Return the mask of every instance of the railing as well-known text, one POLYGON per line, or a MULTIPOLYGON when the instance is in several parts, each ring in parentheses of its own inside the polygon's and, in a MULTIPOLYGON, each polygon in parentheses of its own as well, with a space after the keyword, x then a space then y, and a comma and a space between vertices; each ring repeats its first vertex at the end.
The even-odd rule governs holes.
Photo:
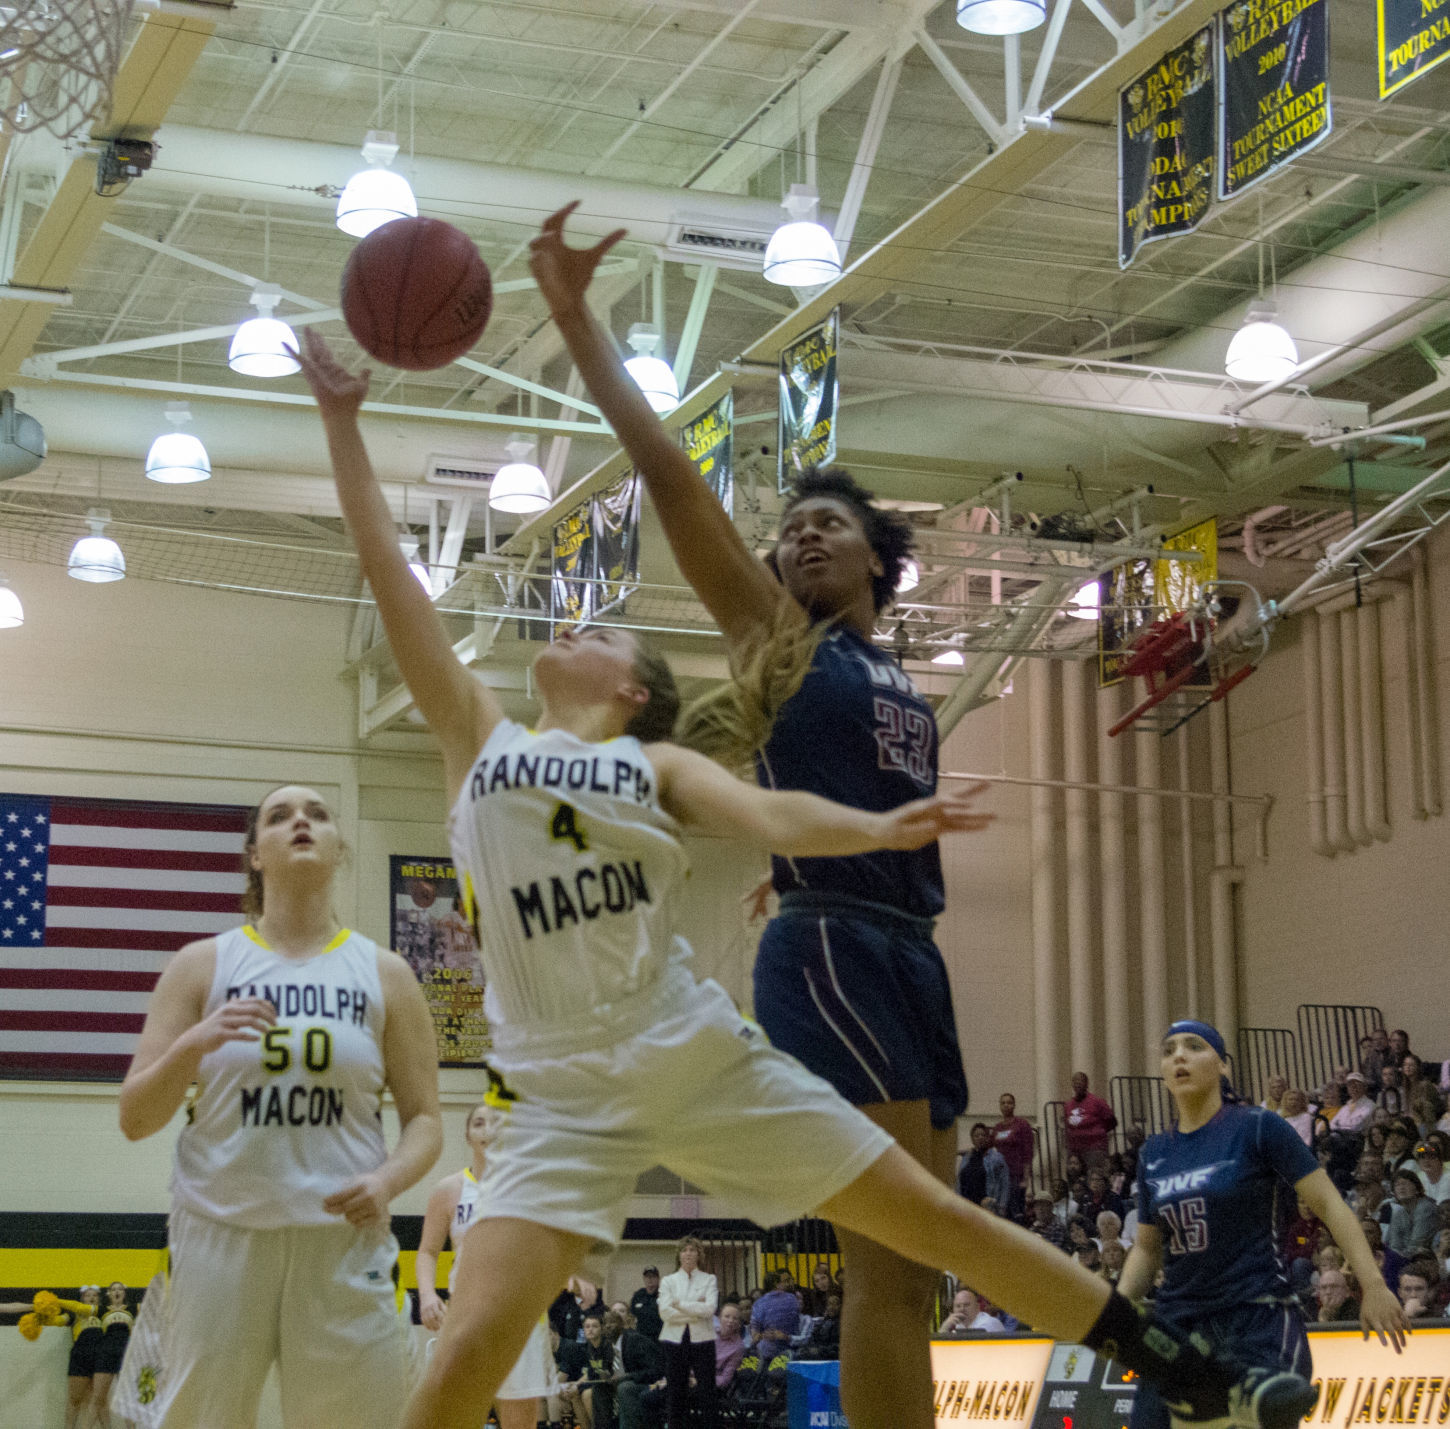
POLYGON ((1065 1103, 1061 1101, 1049 1101, 1043 1105, 1040 1120, 1036 1130, 1032 1169, 1032 1179, 1045 1193, 1050 1194, 1055 1181, 1063 1176, 1065 1167, 1064 1126, 1065 1103))
POLYGON ((1241 1027, 1238 1034, 1238 1071, 1235 1087, 1244 1099, 1256 1104, 1265 1099, 1269 1078, 1281 1074, 1291 1087, 1304 1087, 1303 1064, 1298 1040, 1292 1029, 1276 1028, 1241 1027))
MULTIPOLYGON (((787 1269, 802 1288, 811 1287, 815 1269, 821 1265, 826 1266, 834 1278, 841 1269, 843 1262, 833 1228, 825 1219, 805 1218, 765 1232, 760 1243, 760 1277, 767 1271, 787 1269)), ((758 1288, 761 1281, 758 1277, 751 1288, 758 1288)))
POLYGON ((1303 1089, 1310 1092, 1330 1079, 1336 1067, 1358 1068, 1359 1064, 1359 1040, 1385 1024, 1380 1008, 1366 1005, 1324 1004, 1300 1004, 1297 1014, 1302 1073, 1307 1084, 1303 1089))
POLYGON ((1119 1147, 1126 1144, 1129 1130, 1138 1124, 1148 1136, 1167 1129, 1175 1122, 1171 1097, 1161 1078, 1118 1076, 1110 1079, 1110 1103, 1118 1121, 1117 1136, 1119 1147))

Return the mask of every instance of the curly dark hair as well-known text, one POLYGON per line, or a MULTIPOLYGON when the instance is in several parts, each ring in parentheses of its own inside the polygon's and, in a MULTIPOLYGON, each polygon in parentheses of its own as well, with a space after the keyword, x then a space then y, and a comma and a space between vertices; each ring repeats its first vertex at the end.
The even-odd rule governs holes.
POLYGON ((872 578, 873 604, 878 612, 890 605, 915 544, 911 522, 900 513, 881 509, 873 504, 875 495, 861 486, 849 472, 840 467, 812 468, 803 471, 789 491, 780 519, 783 524, 796 505, 813 498, 832 498, 851 508, 860 523, 867 541, 883 567, 882 575, 872 578))

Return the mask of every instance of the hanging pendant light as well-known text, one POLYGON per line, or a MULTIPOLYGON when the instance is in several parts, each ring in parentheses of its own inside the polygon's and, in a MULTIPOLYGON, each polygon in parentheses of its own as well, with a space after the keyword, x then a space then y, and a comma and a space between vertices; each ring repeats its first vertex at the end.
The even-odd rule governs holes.
POLYGON ((18 594, 13 590, 4 576, 0 576, 0 630, 22 627, 24 623, 24 610, 18 594))
POLYGON ((494 510, 510 514, 534 514, 547 508, 553 498, 545 475, 532 459, 534 444, 522 435, 514 435, 505 447, 510 460, 497 471, 490 483, 488 505, 494 510))
POLYGON ((1082 620, 1097 620, 1100 614, 1101 592, 1099 581, 1095 579, 1082 586, 1067 602, 1066 612, 1070 617, 1082 620))
POLYGON ((679 388, 671 367, 658 354, 662 345, 662 335, 654 324, 636 323, 629 329, 627 340, 637 355, 626 359, 624 365, 654 411, 663 415, 679 405, 679 388))
POLYGON ((166 416, 176 430, 158 435, 149 449, 145 465, 146 479, 165 484, 187 484, 208 480, 212 475, 210 460, 203 443, 195 436, 180 429, 192 420, 189 404, 178 402, 167 405, 166 416))
POLYGON ((431 573, 428 566, 418 559, 420 540, 406 532, 399 537, 399 545, 411 572, 431 598, 433 594, 431 573))
POLYGON ((281 298, 280 288, 264 283, 254 291, 251 300, 260 315, 244 322, 233 337, 229 352, 228 365, 234 371, 251 377, 273 378, 291 375, 300 370, 300 364, 287 350, 298 346, 296 334, 290 326, 271 314, 281 298))
POLYGON ((949 648, 932 657, 931 663, 940 666, 964 666, 964 656, 960 650, 949 648))
POLYGON ((920 568, 916 560, 908 559, 904 564, 896 586, 896 594, 904 594, 916 588, 920 582, 920 568))
POLYGON ((1277 320, 1277 310, 1271 302, 1260 301, 1248 313, 1244 323, 1231 340, 1225 357, 1225 370, 1228 376, 1238 381, 1260 383, 1282 380, 1292 374, 1299 364, 1297 348, 1291 335, 1277 320))
POLYGON ((1024 33, 1040 26, 1046 19, 1046 0, 957 0, 956 11, 957 24, 969 32, 986 35, 1001 36, 1024 33))
POLYGON ((368 131, 361 152, 369 167, 356 173, 349 179, 338 200, 336 218, 337 227, 349 235, 361 238, 387 223, 399 218, 418 216, 416 198, 406 178, 388 167, 396 157, 399 147, 394 133, 386 131, 368 131))
POLYGON ((87 511, 86 520, 92 534, 78 540, 71 551, 68 561, 68 574, 75 579, 93 583, 105 583, 123 579, 126 573, 125 558, 118 544, 103 533, 110 520, 110 511, 106 508, 94 507, 87 511))
POLYGON ((818 194, 810 184, 793 184, 782 205, 791 216, 791 220, 777 228, 768 243, 763 265, 763 276, 772 283, 795 288, 815 287, 834 281, 841 274, 842 266, 835 240, 827 229, 817 221, 818 194))

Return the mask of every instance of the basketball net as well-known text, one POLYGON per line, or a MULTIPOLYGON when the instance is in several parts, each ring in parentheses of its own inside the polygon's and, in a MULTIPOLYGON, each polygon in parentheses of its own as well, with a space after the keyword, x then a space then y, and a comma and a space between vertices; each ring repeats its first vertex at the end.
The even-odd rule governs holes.
POLYGON ((0 5, 0 121, 6 131, 27 132, 44 129, 63 139, 79 133, 109 109, 113 85, 135 0, 18 0, 16 5, 0 5))

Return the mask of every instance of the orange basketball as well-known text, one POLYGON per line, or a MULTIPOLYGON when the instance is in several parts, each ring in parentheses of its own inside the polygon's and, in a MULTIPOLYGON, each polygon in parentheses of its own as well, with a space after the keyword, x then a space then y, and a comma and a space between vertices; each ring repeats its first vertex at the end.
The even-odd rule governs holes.
POLYGON ((442 367, 469 351, 480 338, 491 314, 492 288, 490 272, 469 236, 442 220, 421 217, 397 219, 378 228, 357 243, 343 271, 340 302, 346 324, 363 349, 378 362, 416 372, 442 367))

